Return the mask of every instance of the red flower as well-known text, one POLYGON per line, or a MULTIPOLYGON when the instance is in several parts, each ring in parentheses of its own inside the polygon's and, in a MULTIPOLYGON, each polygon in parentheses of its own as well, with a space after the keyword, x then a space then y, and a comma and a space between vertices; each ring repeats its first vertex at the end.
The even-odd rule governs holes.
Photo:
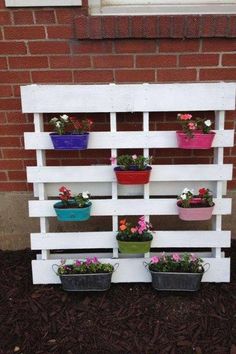
POLYGON ((207 194, 208 190, 206 188, 202 188, 200 189, 199 190, 199 195, 201 196, 205 196, 203 195, 207 194))

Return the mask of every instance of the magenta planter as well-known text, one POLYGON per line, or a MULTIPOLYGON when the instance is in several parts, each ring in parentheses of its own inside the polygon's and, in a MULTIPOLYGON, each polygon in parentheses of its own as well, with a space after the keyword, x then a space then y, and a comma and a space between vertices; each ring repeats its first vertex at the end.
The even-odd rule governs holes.
MULTIPOLYGON (((181 207, 179 202, 178 201, 177 206, 179 217, 180 219, 186 221, 194 221, 194 220, 198 221, 203 220, 207 220, 211 219, 213 210, 214 209, 214 205, 211 207, 196 207, 192 206, 191 208, 185 208, 181 207)), ((194 198, 191 204, 194 205, 199 204, 200 198, 194 198)))
POLYGON ((186 149, 209 149, 212 147, 212 143, 215 136, 215 132, 211 132, 207 134, 201 133, 203 132, 197 132, 199 131, 194 132, 194 136, 192 138, 187 136, 184 132, 180 131, 177 131, 176 133, 178 145, 179 148, 186 149))

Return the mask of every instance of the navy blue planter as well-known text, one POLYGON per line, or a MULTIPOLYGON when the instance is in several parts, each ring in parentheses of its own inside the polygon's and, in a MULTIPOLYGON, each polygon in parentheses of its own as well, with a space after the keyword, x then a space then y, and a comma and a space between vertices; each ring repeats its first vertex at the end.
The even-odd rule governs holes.
POLYGON ((50 133, 50 136, 55 150, 83 150, 87 149, 89 134, 90 133, 78 134, 69 133, 61 135, 60 135, 56 133, 50 133))

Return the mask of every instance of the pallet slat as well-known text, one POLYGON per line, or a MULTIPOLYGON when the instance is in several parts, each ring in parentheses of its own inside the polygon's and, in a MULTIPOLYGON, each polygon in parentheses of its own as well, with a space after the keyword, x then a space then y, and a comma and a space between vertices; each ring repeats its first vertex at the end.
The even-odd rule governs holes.
MULTIPOLYGON (((88 145, 88 149, 118 149, 125 148, 129 149, 152 148, 177 148, 176 131, 155 131, 145 132, 137 131, 135 132, 91 132, 88 145), (124 147, 124 140, 126 142, 124 147)), ((49 133, 44 132, 40 133, 24 133, 25 141, 25 149, 34 149, 51 150, 53 147, 49 133)), ((229 147, 234 145, 234 130, 215 131, 216 135, 213 141, 213 147, 229 147)))
MULTIPOLYGON (((36 233, 31 234, 31 249, 35 250, 44 249, 50 250, 73 249, 109 249, 117 247, 116 233, 111 231, 112 232, 94 232, 50 233, 44 234, 36 233)), ((216 247, 230 247, 230 239, 231 235, 230 231, 153 231, 154 236, 151 247, 154 248, 175 248, 216 247)))
MULTIPOLYGON (((151 278, 149 273, 144 266, 143 261, 147 262, 149 259, 139 258, 119 259, 105 258, 100 261, 106 262, 113 263, 111 264, 119 263, 118 269, 113 273, 112 280, 113 283, 128 282, 128 283, 137 282, 150 282, 151 278)), ((204 275, 202 281, 205 282, 229 282, 230 276, 230 258, 203 258, 204 263, 209 263, 210 266, 208 271, 204 275)), ((60 264, 60 259, 54 259, 52 260, 40 260, 32 261, 33 281, 34 284, 47 284, 54 283, 54 284, 61 283, 59 277, 53 272, 52 267, 53 264, 60 264)))
MULTIPOLYGON (((152 199, 148 200, 138 199, 125 199, 113 200, 109 199, 99 200, 92 200, 92 204, 91 213, 92 216, 102 216, 125 215, 177 215, 176 199, 164 199, 152 199)), ((29 201, 29 213, 30 217, 55 217, 56 215, 53 206, 53 204, 57 201, 53 200, 48 200, 44 201, 29 201)), ((215 205, 213 212, 213 215, 221 214, 222 215, 231 214, 231 198, 217 198, 219 199, 214 199, 215 205)))
POLYGON ((108 85, 31 85, 21 86, 21 91, 22 109, 23 113, 80 112, 131 112, 174 111, 180 112, 210 110, 233 110, 235 107, 235 83, 185 83, 183 84, 156 84, 108 85))

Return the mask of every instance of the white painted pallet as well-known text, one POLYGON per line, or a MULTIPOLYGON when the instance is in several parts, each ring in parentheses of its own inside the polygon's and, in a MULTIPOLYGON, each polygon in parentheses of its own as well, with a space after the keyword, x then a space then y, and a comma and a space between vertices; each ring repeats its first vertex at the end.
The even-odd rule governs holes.
POLYGON ((35 250, 41 250, 41 257, 32 262, 33 282, 38 284, 51 283, 59 283, 59 278, 52 272, 52 264, 59 263, 60 258, 84 258, 86 254, 99 256, 103 261, 118 262, 120 266, 113 276, 112 282, 150 282, 150 275, 142 264, 153 254, 153 249, 174 248, 184 249, 209 248, 211 252, 200 254, 210 265, 210 269, 204 276, 203 281, 226 282, 230 280, 230 259, 225 257, 221 251, 221 247, 230 247, 231 231, 222 231, 222 216, 231 213, 231 199, 222 198, 226 188, 226 181, 232 179, 232 165, 223 164, 223 148, 233 146, 234 130, 224 130, 224 111, 235 109, 235 84, 221 83, 201 84, 196 84, 90 85, 31 85, 21 87, 22 107, 24 113, 34 113, 35 133, 25 133, 25 148, 36 150, 37 167, 27 167, 27 180, 34 185, 34 194, 39 200, 29 201, 29 216, 40 218, 40 232, 31 234, 31 247, 35 250), (145 156, 149 156, 149 149, 177 148, 176 135, 174 131, 149 131, 149 112, 173 111, 180 112, 215 111, 214 163, 202 165, 153 165, 150 183, 144 186, 122 186, 117 184, 112 165, 106 166, 46 166, 45 150, 53 149, 49 134, 43 131, 43 113, 83 113, 110 112, 110 132, 93 132, 90 136, 88 149, 109 149, 112 157, 117 157, 117 149, 125 148, 134 150, 141 147, 145 156), (118 248, 115 236, 118 228, 118 216, 144 215, 147 221, 150 215, 177 215, 176 200, 173 196, 180 194, 182 189, 186 186, 197 189, 204 186, 210 188, 214 193, 215 206, 213 216, 212 230, 192 231, 155 231, 150 254, 134 256, 118 254, 118 248), (112 230, 95 232, 50 232, 48 218, 56 216, 53 208, 59 188, 63 183, 75 193, 87 189, 100 199, 92 200, 92 217, 112 216, 112 230), (143 112, 143 131, 133 132, 117 132, 117 112, 143 112), (75 250, 74 254, 64 254, 64 250, 75 250), (109 253, 99 252, 99 250, 113 250, 109 253), (78 253, 79 250, 86 250, 86 253, 78 253), (47 199, 54 196, 53 200, 47 199), (51 253, 56 250, 56 254, 51 253))

